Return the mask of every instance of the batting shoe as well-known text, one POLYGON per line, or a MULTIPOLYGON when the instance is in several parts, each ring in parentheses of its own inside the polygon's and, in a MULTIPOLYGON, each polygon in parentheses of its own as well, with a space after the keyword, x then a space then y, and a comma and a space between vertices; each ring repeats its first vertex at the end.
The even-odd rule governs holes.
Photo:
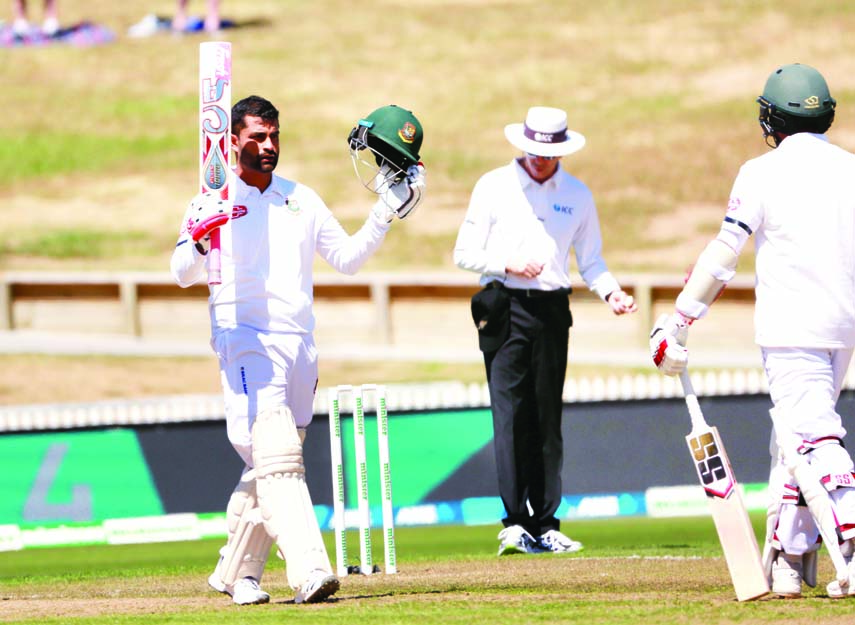
POLYGON ((557 553, 568 553, 577 552, 583 549, 583 543, 573 540, 557 530, 553 529, 541 535, 537 540, 537 544, 541 551, 557 553))
POLYGON ((829 598, 836 599, 852 597, 855 597, 855 570, 853 570, 853 556, 849 555, 843 555, 849 572, 849 583, 847 587, 842 588, 839 582, 835 579, 826 586, 827 593, 829 598))
POLYGON ((855 579, 850 575, 848 587, 842 588, 838 580, 834 580, 828 584, 826 588, 829 598, 836 599, 855 597, 855 579))
POLYGON ((779 552, 772 565, 772 592, 777 596, 783 598, 797 598, 801 597, 802 568, 802 555, 789 555, 783 552, 779 552))
POLYGON ((230 595, 234 603, 238 605, 245 605, 264 604, 269 602, 270 596, 268 593, 261 589, 257 580, 251 577, 247 577, 237 580, 233 586, 225 585, 216 571, 208 577, 208 585, 218 592, 230 595))
POLYGON ((315 603, 320 602, 334 594, 340 587, 340 581, 334 574, 319 569, 312 572, 309 576, 307 581, 297 592, 295 596, 295 603, 299 604, 304 603, 315 603))
POLYGON ((498 551, 499 556, 523 553, 535 553, 539 551, 537 543, 530 533, 517 524, 503 529, 498 535, 501 542, 498 551))

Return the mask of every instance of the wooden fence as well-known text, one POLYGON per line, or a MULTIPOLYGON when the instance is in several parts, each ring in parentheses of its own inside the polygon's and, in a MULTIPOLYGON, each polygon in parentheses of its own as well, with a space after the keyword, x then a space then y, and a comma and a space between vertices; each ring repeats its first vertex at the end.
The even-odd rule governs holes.
MULTIPOLYGON (((172 302, 207 299, 208 285, 200 284, 184 289, 177 287, 168 273, 144 272, 63 272, 0 272, 0 330, 11 331, 27 326, 18 318, 21 307, 34 302, 112 302, 113 327, 131 336, 143 336, 140 308, 146 301, 172 302)), ((395 341, 391 312, 393 305, 403 302, 416 305, 420 301, 450 301, 462 306, 478 288, 476 275, 463 272, 440 273, 363 273, 355 276, 321 273, 315 275, 315 302, 360 302, 371 307, 376 341, 391 345, 395 341)), ((617 276, 625 290, 634 296, 640 309, 636 317, 634 347, 646 346, 649 329, 654 321, 657 305, 661 308, 673 302, 682 287, 682 278, 658 274, 629 274, 617 276)), ((752 304, 754 300, 754 276, 740 275, 732 279, 721 301, 739 304, 752 304)), ((584 284, 574 284, 573 303, 591 302, 596 299, 584 284)))

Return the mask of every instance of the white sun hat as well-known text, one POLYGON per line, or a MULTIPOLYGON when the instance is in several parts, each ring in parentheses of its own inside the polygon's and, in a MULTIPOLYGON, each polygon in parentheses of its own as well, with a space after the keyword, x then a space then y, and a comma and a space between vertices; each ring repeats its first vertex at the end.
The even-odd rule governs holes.
POLYGON ((529 109, 524 123, 509 124, 504 128, 505 135, 510 143, 524 152, 540 156, 549 157, 565 156, 581 149, 585 144, 585 137, 579 133, 567 129, 567 115, 565 111, 556 108, 537 106, 529 109))

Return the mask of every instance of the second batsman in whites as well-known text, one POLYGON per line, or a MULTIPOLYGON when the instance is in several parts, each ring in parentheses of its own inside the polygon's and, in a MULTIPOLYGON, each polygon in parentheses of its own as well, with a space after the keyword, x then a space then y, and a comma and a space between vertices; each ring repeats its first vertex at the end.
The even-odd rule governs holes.
POLYGON ((855 534, 855 478, 852 459, 842 443, 845 432, 835 406, 855 347, 855 156, 829 142, 825 134, 833 122, 836 104, 821 73, 807 65, 789 64, 771 73, 758 100, 760 125, 772 151, 744 163, 735 180, 721 230, 700 255, 685 286, 676 301, 676 312, 660 317, 651 333, 651 351, 656 366, 670 376, 682 371, 687 362, 686 337, 692 323, 703 317, 735 272, 737 260, 751 234, 755 235, 756 259, 755 337, 761 351, 772 403, 773 434, 771 444, 770 496, 764 558, 774 594, 785 597, 800 597, 803 582, 815 587, 821 528, 831 553, 841 563, 844 574, 826 586, 830 598, 855 596, 851 564, 855 534))
POLYGON ((411 112, 396 106, 382 107, 360 122, 348 139, 352 151, 367 150, 374 154, 376 167, 370 186, 378 197, 361 229, 349 236, 318 195, 307 186, 275 175, 280 149, 279 111, 265 98, 250 96, 236 103, 232 110, 232 147, 237 156, 232 206, 212 196, 197 196, 188 207, 171 263, 172 275, 182 288, 205 279, 210 230, 220 227, 222 284, 210 286, 211 344, 219 360, 229 440, 246 465, 227 506, 228 540, 208 581, 215 590, 229 594, 236 604, 268 603, 270 597, 259 585, 273 542, 286 563, 287 582, 296 592, 296 604, 322 601, 337 591, 340 583, 333 572, 307 488, 303 458, 303 442, 313 415, 313 400, 318 381, 317 351, 313 338, 313 261, 316 252, 337 271, 353 275, 381 245, 393 220, 411 215, 422 199, 426 185, 418 153, 423 137, 421 125, 411 112), (227 222, 217 217, 225 211, 231 214, 227 222))

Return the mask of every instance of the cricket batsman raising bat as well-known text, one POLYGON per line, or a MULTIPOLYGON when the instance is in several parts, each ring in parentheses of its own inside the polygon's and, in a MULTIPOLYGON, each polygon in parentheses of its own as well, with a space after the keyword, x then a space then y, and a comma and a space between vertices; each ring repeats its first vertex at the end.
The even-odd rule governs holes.
POLYGON ((855 156, 835 145, 825 136, 834 121, 836 103, 823 76, 815 68, 797 63, 780 66, 769 75, 759 98, 759 122, 767 145, 774 150, 744 163, 735 179, 721 229, 700 255, 675 305, 674 314, 661 316, 652 329, 650 345, 654 363, 666 375, 684 372, 689 357, 685 342, 691 325, 706 315, 715 299, 735 273, 738 258, 750 236, 756 233, 755 341, 760 347, 772 402, 773 454, 763 560, 774 594, 783 597, 801 597, 802 583, 816 585, 818 551, 824 543, 833 562, 834 578, 825 588, 830 598, 855 597, 855 471, 852 458, 842 444, 846 431, 835 408, 855 347, 855 282, 852 269, 855 256, 855 201, 855 156))
MULTIPOLYGON (((374 154, 371 202, 363 225, 350 235, 314 189, 275 174, 280 156, 280 118, 278 109, 266 98, 254 94, 240 99, 228 111, 219 104, 227 93, 227 50, 214 44, 213 69, 202 78, 202 132, 212 139, 203 143, 203 184, 211 189, 195 198, 188 209, 171 262, 172 276, 184 288, 203 279, 207 262, 209 277, 215 278, 213 260, 218 229, 222 231, 222 284, 210 287, 211 344, 218 358, 229 440, 245 467, 226 505, 228 538, 213 563, 207 585, 241 605, 267 603, 271 596, 260 587, 272 544, 285 562, 287 580, 296 604, 321 602, 339 590, 340 583, 331 566, 307 485, 303 442, 311 433, 313 400, 318 380, 318 353, 313 337, 313 270, 316 254, 339 273, 354 274, 382 244, 394 221, 412 215, 424 197, 426 176, 418 155, 423 136, 421 126, 411 111, 392 105, 380 108, 358 122, 347 142, 354 151, 374 154), (228 145, 235 149, 235 171, 228 177, 228 145)), ((299 114, 291 113, 288 122, 299 125, 299 114)))

